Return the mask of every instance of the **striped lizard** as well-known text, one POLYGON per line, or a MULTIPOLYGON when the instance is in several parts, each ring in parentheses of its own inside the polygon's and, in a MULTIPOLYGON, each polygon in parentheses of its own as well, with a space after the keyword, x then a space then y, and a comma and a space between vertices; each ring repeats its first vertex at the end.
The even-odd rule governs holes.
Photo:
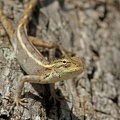
MULTIPOLYGON (((14 97, 8 97, 13 100, 13 101, 12 105, 16 105, 19 108, 20 105, 25 105, 25 98, 22 98, 21 95, 23 87, 25 82, 34 83, 45 84, 49 84, 57 82, 62 80, 69 79, 73 77, 78 75, 83 72, 84 68, 84 66, 80 58, 78 57, 69 57, 67 56, 64 58, 59 59, 54 61, 50 63, 46 60, 44 56, 38 51, 34 45, 39 45, 40 43, 39 39, 32 37, 28 36, 27 33, 27 25, 31 16, 33 10, 39 1, 40 0, 31 0, 24 12, 18 24, 16 31, 15 32, 12 26, 12 25, 5 15, 4 15, 2 10, 0 8, 0 20, 2 24, 10 38, 10 41, 16 53, 16 57, 19 63, 22 68, 27 74, 28 75, 22 76, 20 82, 19 80, 16 89, 16 91, 14 97)), ((44 45, 47 46, 48 44, 44 45)), ((54 46, 53 44, 52 47, 54 46)))

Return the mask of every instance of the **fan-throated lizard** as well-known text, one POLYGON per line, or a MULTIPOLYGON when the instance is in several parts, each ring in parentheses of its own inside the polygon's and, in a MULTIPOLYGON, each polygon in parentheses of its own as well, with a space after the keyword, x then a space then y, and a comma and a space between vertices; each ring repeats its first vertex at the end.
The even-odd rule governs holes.
POLYGON ((19 63, 22 68, 28 75, 23 76, 20 81, 18 81, 16 88, 15 96, 9 98, 12 98, 14 102, 13 103, 12 105, 16 105, 18 108, 20 105, 24 105, 24 98, 21 98, 22 88, 23 90, 24 84, 25 82, 34 83, 45 84, 49 84, 57 82, 63 80, 69 79, 73 77, 78 75, 83 72, 84 68, 84 66, 80 58, 78 57, 67 57, 56 60, 50 63, 46 60, 44 56, 39 52, 33 44, 39 45, 40 42, 39 39, 32 37, 28 36, 27 33, 27 25, 31 16, 33 10, 39 1, 40 0, 31 0, 28 6, 24 12, 23 15, 20 20, 17 28, 15 32, 10 22, 5 15, 4 15, 2 10, 0 8, 0 20, 2 24, 10 38, 11 43, 16 53, 16 57, 19 63))

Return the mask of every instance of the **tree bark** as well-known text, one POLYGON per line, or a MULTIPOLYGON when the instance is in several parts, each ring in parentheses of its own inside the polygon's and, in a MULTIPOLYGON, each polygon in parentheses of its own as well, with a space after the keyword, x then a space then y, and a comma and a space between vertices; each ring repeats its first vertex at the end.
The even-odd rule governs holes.
MULTIPOLYGON (((78 0, 44 0, 38 4, 34 12, 31 20, 28 26, 28 34, 49 42, 51 41, 55 42, 59 42, 67 50, 76 53, 76 56, 80 57, 83 60, 85 67, 84 73, 69 80, 65 80, 61 82, 56 83, 55 86, 57 94, 64 97, 64 99, 60 101, 57 101, 56 105, 51 101, 49 100, 50 96, 50 92, 49 85, 44 85, 32 84, 26 83, 23 91, 24 95, 28 100, 27 109, 21 107, 21 113, 19 118, 16 109, 12 109, 8 105, 9 101, 4 98, 10 95, 14 95, 15 88, 18 80, 25 73, 20 67, 16 59, 14 59, 14 52, 10 44, 9 39, 0 22, 0 90, 0 120, 13 119, 20 119, 25 120, 29 119, 34 120, 51 120, 91 120, 89 119, 98 120, 119 120, 120 118, 120 51, 120 2, 115 0, 109 0, 108 2, 104 2, 101 0, 86 0, 82 1, 78 0)), ((11 21, 16 28, 19 20, 25 8, 28 3, 28 0, 21 2, 17 0, 0 0, 0 6, 3 7, 4 12, 11 21)), ((57 50, 55 57, 60 55, 57 50)))

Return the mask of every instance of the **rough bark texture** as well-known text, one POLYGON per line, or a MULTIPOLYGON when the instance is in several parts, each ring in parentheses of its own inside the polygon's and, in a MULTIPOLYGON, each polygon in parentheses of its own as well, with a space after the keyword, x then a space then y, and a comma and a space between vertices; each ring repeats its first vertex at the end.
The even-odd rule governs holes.
MULTIPOLYGON (((108 2, 100 0, 88 0, 84 1, 76 0, 44 0, 37 6, 31 21, 29 25, 29 34, 30 34, 47 41, 60 41, 61 45, 66 49, 72 52, 75 52, 77 56, 81 57, 85 65, 84 73, 70 80, 65 81, 56 83, 57 92, 60 96, 64 96, 66 99, 62 101, 58 101, 55 106, 53 102, 49 101, 50 94, 48 85, 32 85, 26 82, 24 89, 24 94, 28 99, 28 104, 27 108, 21 108, 21 112, 20 116, 22 120, 51 120, 49 119, 58 120, 120 120, 120 0, 108 0, 108 2)), ((17 119, 18 115, 16 109, 12 109, 6 104, 10 103, 4 98, 10 95, 14 95, 14 93, 17 82, 24 73, 21 69, 16 59, 13 59, 14 54, 11 46, 9 42, 9 39, 0 22, 0 89, 0 120, 12 119, 17 119)), ((21 15, 28 2, 27 0, 23 2, 23 3, 17 0, 0 0, 0 4, 3 8, 5 13, 11 21, 16 28, 21 15)))

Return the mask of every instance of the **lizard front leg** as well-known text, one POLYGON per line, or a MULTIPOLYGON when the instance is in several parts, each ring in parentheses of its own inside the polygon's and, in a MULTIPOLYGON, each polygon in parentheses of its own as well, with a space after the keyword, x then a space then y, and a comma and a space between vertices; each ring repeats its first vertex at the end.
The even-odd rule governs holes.
POLYGON ((15 96, 13 97, 8 96, 8 98, 13 100, 13 103, 9 105, 12 106, 16 105, 18 110, 19 110, 19 108, 22 104, 22 106, 26 106, 25 101, 26 99, 25 98, 21 98, 22 88, 23 90, 24 84, 25 82, 34 83, 42 83, 43 80, 41 80, 40 76, 36 75, 26 75, 25 77, 24 75, 18 83, 16 87, 16 89, 15 96))
POLYGON ((54 104, 56 104, 56 101, 60 101, 64 100, 64 97, 62 96, 57 95, 55 89, 55 83, 51 83, 53 84, 50 84, 50 91, 51 95, 49 99, 49 100, 53 99, 54 104))

